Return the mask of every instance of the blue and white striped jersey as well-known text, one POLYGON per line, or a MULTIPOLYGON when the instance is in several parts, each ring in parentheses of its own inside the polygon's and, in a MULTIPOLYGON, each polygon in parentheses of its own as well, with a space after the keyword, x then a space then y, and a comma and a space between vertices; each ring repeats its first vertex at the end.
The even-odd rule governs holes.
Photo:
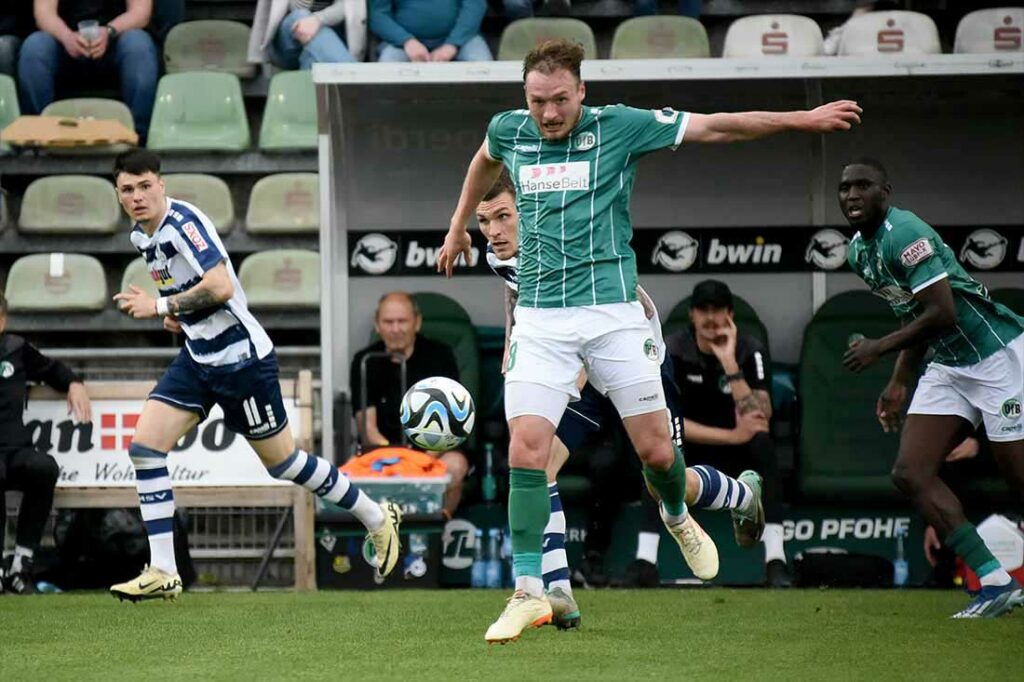
POLYGON ((273 349, 273 344, 264 330, 248 310, 245 294, 240 285, 228 255, 211 220, 192 204, 167 197, 168 209, 159 227, 150 238, 137 222, 130 235, 131 242, 144 258, 161 295, 166 297, 186 291, 198 284, 205 273, 223 261, 234 286, 234 296, 219 306, 177 316, 186 336, 186 346, 192 358, 198 363, 211 366, 225 366, 267 356, 273 349))

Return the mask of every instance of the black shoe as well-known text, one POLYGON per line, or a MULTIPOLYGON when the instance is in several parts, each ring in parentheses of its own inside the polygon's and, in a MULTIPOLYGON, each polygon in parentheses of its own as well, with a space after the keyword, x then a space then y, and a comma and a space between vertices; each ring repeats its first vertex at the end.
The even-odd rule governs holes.
POLYGON ((604 569, 604 562, 603 555, 595 551, 591 551, 586 553, 579 567, 573 574, 573 581, 586 588, 605 587, 609 584, 609 578, 604 569))
POLYGON ((787 562, 777 559, 767 562, 765 571, 766 577, 766 585, 771 588, 788 588, 792 587, 792 580, 787 562))
POLYGON ((34 579, 32 561, 25 558, 22 559, 21 571, 17 572, 12 572, 10 567, 13 560, 12 556, 8 562, 6 570, 4 574, 3 583, 4 590, 11 593, 22 595, 39 593, 34 579))
POLYGON ((642 559, 636 559, 628 565, 622 582, 622 586, 628 588, 652 588, 660 586, 660 576, 656 565, 642 559))

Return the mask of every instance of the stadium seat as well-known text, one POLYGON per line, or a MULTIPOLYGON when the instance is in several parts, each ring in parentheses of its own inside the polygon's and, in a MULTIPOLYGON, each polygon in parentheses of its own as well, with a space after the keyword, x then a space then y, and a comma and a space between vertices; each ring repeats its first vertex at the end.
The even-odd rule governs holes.
MULTIPOLYGON (((90 119, 113 119, 123 124, 130 130, 135 130, 131 112, 123 102, 112 99, 95 97, 84 97, 82 98, 73 98, 56 101, 45 107, 41 113, 45 116, 57 116, 67 118, 90 119)), ((84 147, 54 147, 48 152, 63 155, 115 154, 130 148, 129 144, 112 144, 84 147)))
POLYGON ((144 259, 140 257, 132 261, 126 268, 123 274, 121 281, 120 291, 124 292, 129 290, 129 285, 133 285, 141 289, 155 298, 159 296, 158 288, 151 276, 144 259))
POLYGON ((121 209, 113 184, 108 180, 92 176, 80 175, 55 175, 36 179, 28 186, 23 197, 18 228, 21 233, 83 234, 114 234, 121 224, 121 209))
POLYGON ((319 228, 319 198, 318 177, 317 173, 283 173, 263 177, 254 185, 250 196, 246 220, 247 231, 254 234, 292 234, 317 232, 319 228))
POLYGON ((589 26, 581 20, 570 18, 528 18, 514 21, 507 26, 501 35, 498 52, 498 60, 522 60, 531 49, 547 40, 560 38, 574 41, 581 44, 588 59, 598 58, 597 44, 593 32, 589 26))
POLYGON ((237 276, 246 293, 249 305, 255 309, 320 309, 320 256, 316 251, 283 249, 267 251, 250 255, 242 264, 237 276))
POLYGON ((614 33, 610 53, 610 59, 710 58, 710 48, 706 30, 698 20, 681 16, 643 16, 628 19, 619 24, 614 33))
POLYGON ((254 77, 258 64, 248 63, 247 56, 250 28, 243 23, 223 20, 199 20, 184 22, 176 25, 167 34, 164 45, 164 57, 165 69, 168 74, 185 72, 208 71, 230 74, 243 78, 254 77))
POLYGON ((311 149, 317 149, 317 117, 315 93, 310 70, 278 72, 271 80, 259 136, 259 148, 264 151, 311 149))
POLYGON ((219 234, 227 234, 233 229, 235 221, 234 206, 230 190, 226 182, 219 177, 204 174, 181 173, 164 175, 166 192, 169 197, 191 203, 201 210, 211 219, 219 234))
POLYGON ((898 495, 888 475, 898 452, 899 434, 884 433, 875 416, 876 401, 891 375, 896 354, 885 355, 879 363, 859 374, 853 374, 842 365, 841 358, 856 334, 878 338, 896 329, 898 322, 882 299, 866 291, 848 291, 827 300, 805 329, 799 365, 799 385, 801 399, 798 474, 799 490, 805 497, 845 501, 887 499, 898 495))
POLYGON ((840 56, 899 56, 903 55, 940 54, 941 48, 938 31, 935 22, 928 16, 922 13, 906 11, 882 11, 867 13, 850 19, 843 27, 839 50, 840 56))
POLYGON ((1022 32, 1024 25, 1024 7, 1005 7, 979 10, 970 13, 963 17, 957 27, 954 44, 954 53, 987 53, 1020 52, 1024 51, 1024 42, 1022 32))
POLYGON ((149 135, 148 147, 155 150, 176 151, 207 151, 238 152, 245 151, 250 146, 250 134, 239 81, 235 75, 215 73, 180 73, 163 76, 159 83, 149 135))
POLYGON ((990 292, 991 298, 995 301, 1002 304, 1020 316, 1024 316, 1024 289, 1016 288, 1002 288, 990 292))
MULTIPOLYGON (((15 82, 10 76, 4 74, 0 74, 0 132, 20 115, 20 110, 15 82)), ((10 151, 10 146, 0 141, 0 155, 10 151)))
POLYGON ((727 30, 723 51, 723 58, 755 58, 765 56, 809 57, 823 55, 823 35, 818 23, 808 17, 790 14, 765 14, 742 17, 732 22, 727 30))
MULTIPOLYGON (((767 330, 757 313, 750 304, 740 297, 734 294, 734 320, 738 328, 758 339, 771 354, 767 330)), ((690 325, 689 313, 690 307, 690 297, 686 297, 676 305, 662 323, 663 333, 666 337, 673 333, 690 325)))
POLYGON ((34 254, 21 257, 13 263, 8 274, 5 294, 11 312, 65 312, 102 311, 108 303, 105 277, 102 265, 92 256, 76 254, 52 253, 48 254, 34 254))

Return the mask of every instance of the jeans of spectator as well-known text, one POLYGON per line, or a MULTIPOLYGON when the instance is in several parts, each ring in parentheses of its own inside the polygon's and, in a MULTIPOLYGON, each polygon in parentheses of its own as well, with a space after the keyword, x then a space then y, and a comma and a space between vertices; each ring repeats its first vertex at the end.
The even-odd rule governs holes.
MULTIPOLYGON (((678 0, 678 15, 695 18, 699 18, 701 11, 701 0, 678 0)), ((654 15, 658 13, 659 0, 633 0, 634 8, 634 15, 638 16, 649 15, 654 15)), ((506 2, 513 2, 516 0, 506 0, 506 2)))
POLYGON ((58 78, 63 82, 78 82, 82 80, 103 84, 111 76, 119 77, 122 99, 131 111, 135 128, 142 142, 146 138, 153 109, 159 71, 159 55, 153 39, 143 30, 133 29, 120 34, 100 59, 71 58, 58 40, 49 34, 41 31, 34 32, 24 41, 18 65, 18 77, 23 114, 37 115, 49 104, 54 101, 58 78))
POLYGON ((14 76, 16 72, 16 68, 18 52, 21 42, 19 37, 12 35, 0 36, 0 74, 4 74, 14 76))
MULTIPOLYGON (((493 56, 485 39, 479 34, 460 47, 453 61, 493 61, 493 56)), ((410 61, 403 47, 392 45, 388 43, 381 43, 378 54, 378 62, 406 62, 410 61)), ((444 42, 436 41, 432 42, 422 41, 429 51, 440 46, 444 42)))
POLYGON ((176 25, 185 21, 185 0, 153 0, 152 16, 150 26, 154 31, 158 41, 162 46, 168 32, 176 25))
POLYGON ((305 46, 293 36, 292 29, 296 22, 311 15, 310 10, 300 9, 291 12, 281 21, 273 41, 273 61, 283 68, 310 70, 313 63, 335 63, 356 61, 334 27, 322 26, 313 38, 305 46))
POLYGON ((505 17, 511 20, 515 20, 525 18, 531 18, 534 14, 534 0, 502 0, 502 3, 505 17))

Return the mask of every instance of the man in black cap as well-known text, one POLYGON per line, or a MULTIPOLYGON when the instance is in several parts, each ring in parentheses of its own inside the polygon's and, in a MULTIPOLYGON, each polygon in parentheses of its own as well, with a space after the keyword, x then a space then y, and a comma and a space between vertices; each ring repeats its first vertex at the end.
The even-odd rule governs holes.
POLYGON ((765 548, 766 576, 769 587, 788 587, 791 583, 783 546, 781 491, 777 461, 769 431, 769 422, 772 417, 770 364, 767 351, 758 339, 737 329, 733 319, 733 296, 725 283, 707 279, 696 286, 692 293, 689 327, 666 338, 666 343, 673 362, 676 381, 681 390, 681 410, 683 415, 687 462, 708 466, 702 475, 704 495, 718 497, 731 495, 727 480, 719 480, 718 470, 741 481, 755 470, 763 476, 763 499, 766 524, 762 538, 765 548))

